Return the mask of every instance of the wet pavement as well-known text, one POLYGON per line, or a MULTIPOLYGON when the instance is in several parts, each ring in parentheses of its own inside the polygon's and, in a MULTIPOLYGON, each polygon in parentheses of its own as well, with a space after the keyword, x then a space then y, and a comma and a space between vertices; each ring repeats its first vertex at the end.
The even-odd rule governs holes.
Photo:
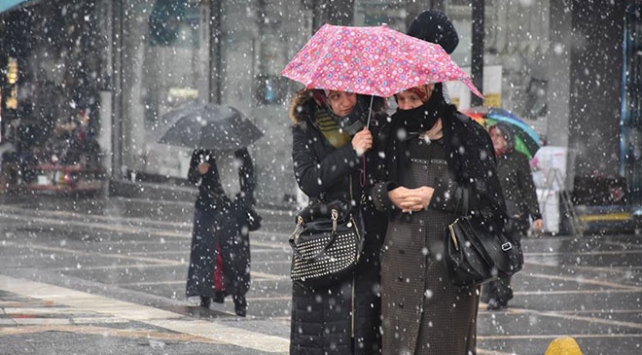
MULTIPOLYGON (((248 318, 234 316, 231 298, 209 310, 198 307, 197 299, 185 299, 184 290, 189 252, 193 203, 186 201, 157 201, 121 198, 82 198, 39 196, 1 196, 0 201, 0 354, 254 354, 287 353, 289 332, 290 284, 289 276, 290 254, 287 238, 293 227, 293 211, 258 209, 264 218, 262 230, 251 233, 252 257, 252 286, 248 296, 248 318)), ((506 311, 487 312, 482 303, 478 321, 478 354, 543 354, 551 341, 560 336, 573 336, 585 354, 642 354, 642 236, 630 235, 594 236, 546 236, 524 240, 525 269, 514 277, 515 297, 506 311)))

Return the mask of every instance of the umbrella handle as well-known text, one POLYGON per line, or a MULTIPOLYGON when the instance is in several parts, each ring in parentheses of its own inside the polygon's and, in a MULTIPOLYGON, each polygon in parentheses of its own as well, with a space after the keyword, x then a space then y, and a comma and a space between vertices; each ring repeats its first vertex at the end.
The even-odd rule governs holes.
MULTIPOLYGON (((366 181, 367 183, 366 172, 366 161, 365 156, 366 155, 362 156, 363 168, 362 177, 361 175, 360 183, 362 187, 365 187, 366 181)), ((368 118, 367 121, 366 128, 369 129, 370 122, 371 120, 373 103, 374 99, 374 95, 371 95, 368 118)))
POLYGON ((372 114, 372 109, 373 105, 374 95, 371 95, 371 97, 369 111, 366 127, 367 128, 369 129, 370 122, 372 114))

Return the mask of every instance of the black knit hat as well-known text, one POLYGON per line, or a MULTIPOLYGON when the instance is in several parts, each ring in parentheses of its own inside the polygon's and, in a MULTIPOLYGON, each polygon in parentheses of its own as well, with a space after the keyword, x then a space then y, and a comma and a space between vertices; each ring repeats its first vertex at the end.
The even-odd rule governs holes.
POLYGON ((407 34, 413 37, 429 42, 439 44, 449 54, 453 53, 459 42, 459 38, 457 32, 452 23, 442 11, 432 9, 423 12, 416 17, 410 25, 407 34))

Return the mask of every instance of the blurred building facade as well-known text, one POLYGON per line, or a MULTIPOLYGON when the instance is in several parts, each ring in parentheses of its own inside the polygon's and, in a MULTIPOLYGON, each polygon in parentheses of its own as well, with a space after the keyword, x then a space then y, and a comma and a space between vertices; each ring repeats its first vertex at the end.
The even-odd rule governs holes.
MULTIPOLYGON (((174 108, 193 102, 214 102, 233 106, 246 113, 266 135, 251 148, 259 180, 257 191, 261 203, 284 205, 297 193, 291 166, 290 122, 287 116, 289 96, 300 86, 279 76, 281 70, 321 24, 376 25, 383 23, 402 32, 418 13, 432 7, 444 10, 453 21, 460 35, 460 44, 452 57, 461 67, 471 67, 472 15, 470 0, 354 0, 346 1, 312 0, 57 0, 25 2, 22 7, 0 14, 4 33, 27 17, 32 25, 18 38, 3 37, 3 66, 10 54, 8 48, 28 47, 21 56, 21 67, 61 84, 67 96, 58 100, 60 108, 90 104, 112 186, 146 183, 181 185, 185 179, 190 150, 156 144, 162 115, 174 108), (52 26, 51 14, 57 11, 59 20, 52 26), (59 42, 65 44, 55 51, 46 50, 59 42)), ((551 145, 568 147, 576 151, 575 174, 582 176, 601 174, 628 178, 631 193, 640 203, 642 142, 640 51, 642 47, 640 25, 640 1, 576 0, 486 0, 484 55, 486 93, 490 104, 511 110, 535 128, 551 145)), ((467 106, 466 91, 452 90, 461 106, 467 106)))

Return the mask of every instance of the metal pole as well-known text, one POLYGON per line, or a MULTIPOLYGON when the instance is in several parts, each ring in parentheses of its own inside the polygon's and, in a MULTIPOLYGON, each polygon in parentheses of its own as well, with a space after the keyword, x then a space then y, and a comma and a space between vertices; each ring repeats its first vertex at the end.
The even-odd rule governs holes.
POLYGON ((211 25, 210 46, 210 84, 209 88, 210 94, 210 102, 217 104, 221 104, 222 96, 222 62, 222 9, 221 1, 215 1, 210 1, 210 27, 211 25))
MULTIPOLYGON (((484 56, 484 36, 485 32, 484 25, 484 12, 485 0, 472 0, 472 37, 471 60, 471 74, 474 85, 483 93, 483 78, 484 56)), ((483 104, 483 100, 475 95, 471 94, 471 107, 482 106, 483 104)))
POLYGON ((125 16, 123 0, 116 0, 112 2, 112 10, 111 14, 112 24, 111 45, 113 49, 112 54, 112 63, 113 67, 112 78, 112 114, 111 118, 112 124, 111 130, 112 152, 112 162, 111 179, 123 179, 124 173, 121 168, 123 165, 123 121, 124 117, 123 112, 123 65, 124 33, 123 29, 125 16))

